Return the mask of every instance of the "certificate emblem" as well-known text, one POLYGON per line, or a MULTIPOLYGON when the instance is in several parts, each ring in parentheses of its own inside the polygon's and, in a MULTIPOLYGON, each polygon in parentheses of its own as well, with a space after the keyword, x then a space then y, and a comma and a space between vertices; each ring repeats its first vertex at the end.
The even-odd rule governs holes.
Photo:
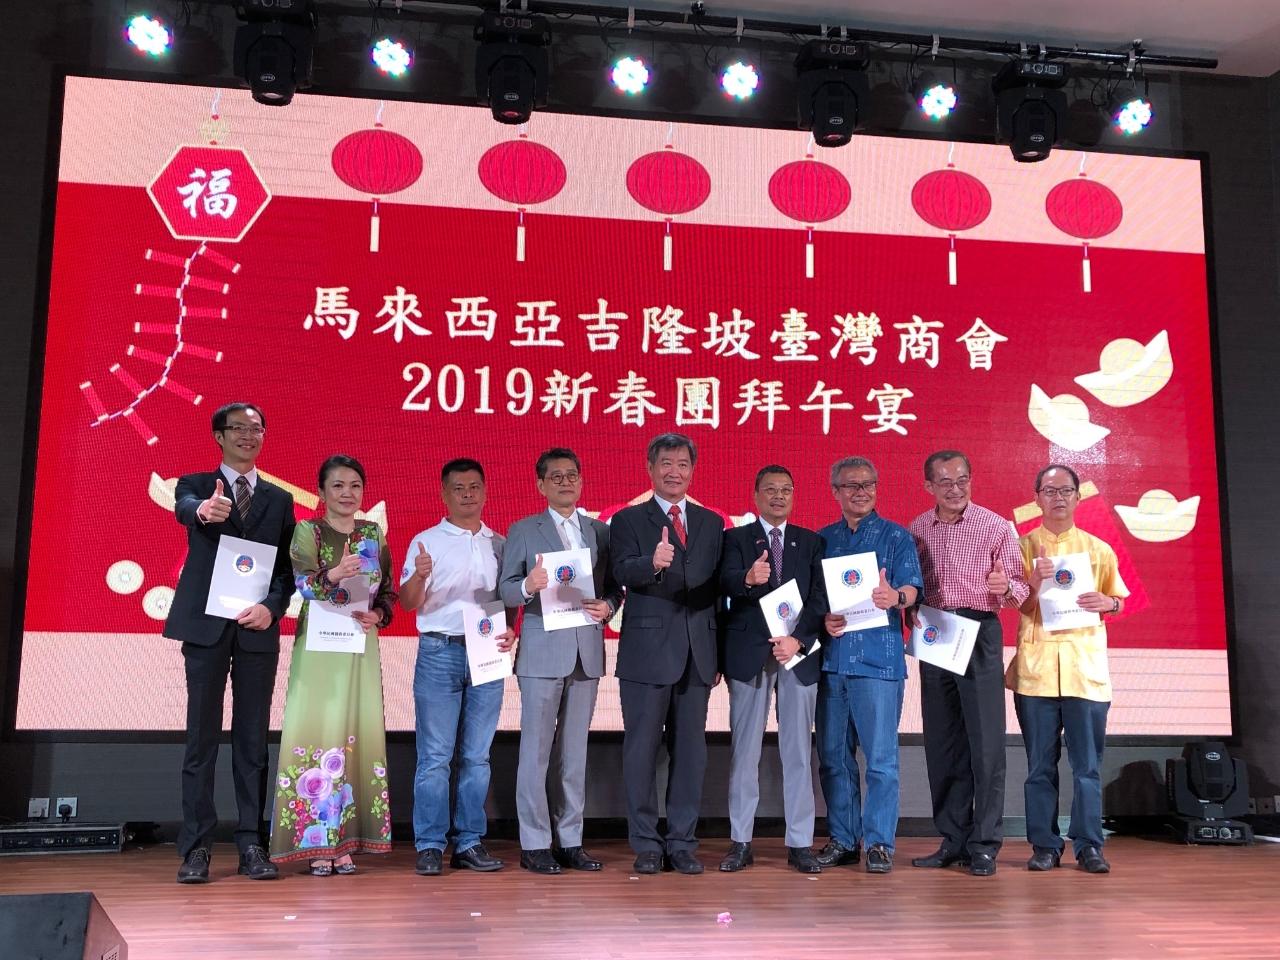
POLYGON ((938 641, 941 632, 937 626, 932 624, 925 627, 923 631, 923 639, 924 643, 931 645, 938 641))
POLYGON ((779 619, 786 622, 792 615, 792 609, 789 603, 785 601, 783 601, 778 604, 776 612, 779 619))
POLYGON ((488 617, 484 617, 477 622, 477 630, 481 637, 488 637, 494 631, 494 624, 492 619, 488 617))
POLYGON ((350 593, 346 588, 338 587, 331 594, 329 599, 331 604, 335 606, 344 606, 350 602, 350 593))
POLYGON ((253 572, 255 566, 255 562, 252 556, 245 554, 236 556, 234 564, 235 570, 242 575, 248 575, 253 572))
POLYGON ((556 568, 555 575, 556 581, 561 584, 571 584, 576 578, 577 574, 573 564, 562 564, 556 568))
POLYGON ((856 567, 843 571, 842 580, 845 586, 853 588, 859 586, 863 579, 861 572, 856 567))
POLYGON ((1063 588, 1068 588, 1075 582, 1075 574, 1069 569, 1065 567, 1055 572, 1054 579, 1056 586, 1063 588))

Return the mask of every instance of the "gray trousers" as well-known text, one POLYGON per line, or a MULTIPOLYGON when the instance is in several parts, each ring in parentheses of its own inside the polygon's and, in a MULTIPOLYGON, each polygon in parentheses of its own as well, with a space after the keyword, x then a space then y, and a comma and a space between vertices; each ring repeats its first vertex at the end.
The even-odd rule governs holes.
POLYGON ((732 841, 745 843, 752 840, 754 821, 759 800, 759 767, 768 709, 772 693, 776 688, 776 711, 778 719, 778 743, 782 766, 787 847, 809 847, 813 843, 815 803, 812 775, 812 736, 818 688, 817 684, 806 686, 800 683, 791 671, 784 670, 771 655, 760 675, 748 682, 727 678, 730 701, 731 754, 729 784, 729 806, 732 841))
POLYGON ((522 706, 516 797, 521 847, 526 850, 545 849, 553 846, 552 818, 559 847, 581 846, 584 804, 588 732, 596 701, 599 678, 587 678, 579 662, 573 674, 564 678, 518 677, 522 706))

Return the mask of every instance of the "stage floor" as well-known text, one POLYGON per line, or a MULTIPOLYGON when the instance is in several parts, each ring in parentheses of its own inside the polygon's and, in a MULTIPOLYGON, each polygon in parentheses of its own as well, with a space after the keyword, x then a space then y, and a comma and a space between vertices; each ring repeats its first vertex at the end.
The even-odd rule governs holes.
POLYGON ((509 865, 496 875, 448 870, 438 879, 413 875, 413 851, 406 843, 386 857, 358 857, 358 876, 314 878, 288 867, 278 882, 253 882, 235 875, 235 848, 220 844, 214 854, 211 885, 182 887, 173 881, 178 862, 173 846, 148 847, 114 855, 65 855, 0 859, 0 894, 92 890, 127 942, 130 960, 276 960, 293 957, 416 960, 423 957, 512 958, 792 958, 796 957, 953 958, 1258 958, 1280 956, 1280 845, 1262 843, 1246 848, 1196 847, 1117 837, 1106 848, 1114 870, 1108 876, 1088 876, 1069 863, 1050 874, 1032 874, 1023 867, 1030 848, 1021 840, 1006 843, 994 878, 975 878, 960 870, 914 870, 908 859, 935 849, 934 839, 901 839, 893 874, 869 876, 861 866, 831 869, 812 879, 788 869, 781 839, 758 841, 755 866, 735 875, 715 870, 728 843, 707 840, 699 851, 708 871, 701 876, 633 876, 630 851, 621 840, 588 845, 606 863, 603 873, 538 877, 518 868, 518 848, 506 841, 489 847, 509 865))

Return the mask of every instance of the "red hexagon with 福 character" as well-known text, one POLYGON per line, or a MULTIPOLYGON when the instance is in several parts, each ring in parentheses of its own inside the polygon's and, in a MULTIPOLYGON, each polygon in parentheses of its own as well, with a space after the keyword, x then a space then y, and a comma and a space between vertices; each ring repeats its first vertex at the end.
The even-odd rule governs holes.
POLYGON ((271 195, 248 155, 242 150, 234 147, 185 145, 177 148, 146 189, 173 238, 194 240, 236 242, 243 238, 270 201, 271 195))

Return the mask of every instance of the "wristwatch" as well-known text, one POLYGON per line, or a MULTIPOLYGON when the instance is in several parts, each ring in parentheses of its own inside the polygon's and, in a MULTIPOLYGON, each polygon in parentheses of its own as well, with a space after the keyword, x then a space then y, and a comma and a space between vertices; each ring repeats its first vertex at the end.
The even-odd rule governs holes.
POLYGON ((900 608, 904 608, 908 606, 906 594, 903 590, 898 590, 897 593, 898 600, 896 605, 900 608))
POLYGON ((1109 613, 1113 615, 1119 612, 1120 608, 1120 599, 1117 597, 1113 597, 1113 605, 1109 613))

